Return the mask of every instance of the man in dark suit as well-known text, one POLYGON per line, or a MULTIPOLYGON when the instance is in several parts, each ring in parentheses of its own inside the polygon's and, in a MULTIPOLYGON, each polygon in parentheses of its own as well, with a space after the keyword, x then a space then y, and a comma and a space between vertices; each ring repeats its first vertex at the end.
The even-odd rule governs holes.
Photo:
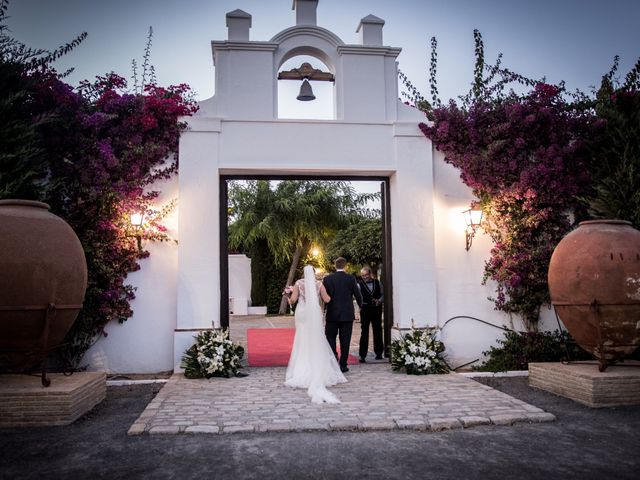
POLYGON ((360 362, 365 364, 368 351, 369 341, 369 328, 370 324, 373 332, 373 346, 377 361, 381 359, 384 351, 382 327, 382 316, 383 294, 381 282, 372 276, 371 267, 365 266, 361 270, 361 276, 358 280, 358 284, 363 298, 363 303, 360 311, 361 331, 359 350, 360 362))
POLYGON ((334 353, 337 358, 336 341, 336 335, 340 338, 340 353, 339 364, 342 372, 348 372, 347 363, 355 314, 353 302, 354 297, 359 307, 362 305, 362 297, 355 277, 345 272, 346 259, 339 257, 335 262, 336 271, 323 279, 323 283, 331 300, 326 306, 326 317, 325 334, 334 353))

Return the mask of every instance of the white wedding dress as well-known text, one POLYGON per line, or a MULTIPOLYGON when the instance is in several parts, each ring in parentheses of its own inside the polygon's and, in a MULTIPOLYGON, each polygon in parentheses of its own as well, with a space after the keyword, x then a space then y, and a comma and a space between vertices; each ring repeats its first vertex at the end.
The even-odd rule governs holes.
POLYGON ((322 313, 318 299, 321 282, 316 282, 313 266, 305 266, 304 271, 304 279, 296 282, 299 289, 298 304, 295 311, 295 336, 291 354, 286 372, 285 385, 295 388, 306 388, 313 403, 340 403, 339 399, 330 391, 326 387, 347 381, 340 369, 337 361, 325 337, 322 318, 322 313), (316 288, 304 288, 311 284, 316 288))

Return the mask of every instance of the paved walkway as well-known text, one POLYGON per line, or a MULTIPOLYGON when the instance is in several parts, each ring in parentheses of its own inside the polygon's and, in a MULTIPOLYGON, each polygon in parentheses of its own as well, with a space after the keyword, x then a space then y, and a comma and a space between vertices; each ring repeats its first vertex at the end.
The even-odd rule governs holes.
POLYGON ((400 429, 436 431, 485 425, 509 425, 520 422, 548 422, 556 419, 552 414, 459 374, 414 376, 392 371, 389 364, 355 364, 347 374, 348 382, 331 388, 342 402, 336 405, 318 405, 311 402, 305 390, 288 388, 283 384, 285 367, 266 367, 244 369, 250 376, 242 378, 216 378, 205 380, 188 380, 181 374, 174 374, 130 428, 129 435, 198 433, 225 434, 240 432, 314 431, 343 430, 393 430, 400 429))

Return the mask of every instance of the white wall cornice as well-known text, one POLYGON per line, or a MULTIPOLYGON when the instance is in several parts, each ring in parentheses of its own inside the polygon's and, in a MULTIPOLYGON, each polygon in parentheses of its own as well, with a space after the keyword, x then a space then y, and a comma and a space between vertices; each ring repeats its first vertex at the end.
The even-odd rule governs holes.
POLYGON ((200 117, 196 115, 189 117, 181 117, 182 121, 184 121, 188 124, 187 131, 192 132, 221 132, 221 118, 205 117, 200 117))
POLYGON ((213 40, 215 41, 211 41, 212 47, 215 50, 240 50, 263 51, 273 51, 277 49, 278 45, 272 42, 253 42, 255 41, 246 42, 218 41, 213 40))
POLYGON ((357 45, 342 45, 337 47, 337 51, 338 55, 350 54, 357 55, 379 55, 396 58, 401 53, 402 49, 395 47, 377 47, 357 45))
POLYGON ((418 123, 412 122, 399 122, 394 124, 393 137, 424 137, 424 135, 418 127, 418 123))
POLYGON ((215 53, 218 51, 262 51, 271 52, 276 51, 279 45, 277 43, 267 42, 244 42, 222 41, 211 41, 211 43, 214 65, 216 57, 215 53))
POLYGON ((275 35, 270 41, 273 42, 282 43, 294 37, 307 35, 317 37, 322 39, 337 47, 345 43, 334 33, 324 28, 310 25, 302 25, 288 28, 275 35))

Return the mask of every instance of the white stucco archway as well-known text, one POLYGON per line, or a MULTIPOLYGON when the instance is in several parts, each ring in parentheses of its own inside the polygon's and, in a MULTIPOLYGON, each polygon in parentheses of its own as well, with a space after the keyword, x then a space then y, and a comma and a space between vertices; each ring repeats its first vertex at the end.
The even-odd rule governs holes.
POLYGON ((393 235, 392 243, 394 263, 391 269, 405 272, 401 280, 395 282, 393 312, 400 318, 436 317, 434 258, 424 252, 434 252, 430 220, 433 184, 430 146, 416 126, 423 116, 398 100, 396 57, 401 49, 382 46, 382 20, 372 16, 365 17, 360 24, 363 45, 347 45, 331 32, 314 24, 317 1, 294 1, 294 8, 305 10, 297 18, 297 24, 277 34, 268 42, 249 42, 250 15, 240 11, 228 13, 229 40, 212 43, 216 75, 216 95, 199 114, 189 119, 189 130, 182 135, 180 149, 180 237, 178 279, 178 309, 175 350, 178 355, 192 340, 193 330, 220 324, 221 293, 220 289, 219 218, 221 211, 219 180, 223 175, 307 175, 320 177, 361 176, 388 178, 391 205, 405 205, 392 213, 394 230, 416 232, 416 236, 393 235), (336 121, 277 120, 277 75, 279 67, 289 58, 302 54, 316 56, 329 67, 336 78, 336 121), (251 82, 251 101, 247 102, 245 84, 251 82), (414 307, 409 297, 421 298, 420 305, 414 307), (418 266, 420 274, 410 278, 418 266))

